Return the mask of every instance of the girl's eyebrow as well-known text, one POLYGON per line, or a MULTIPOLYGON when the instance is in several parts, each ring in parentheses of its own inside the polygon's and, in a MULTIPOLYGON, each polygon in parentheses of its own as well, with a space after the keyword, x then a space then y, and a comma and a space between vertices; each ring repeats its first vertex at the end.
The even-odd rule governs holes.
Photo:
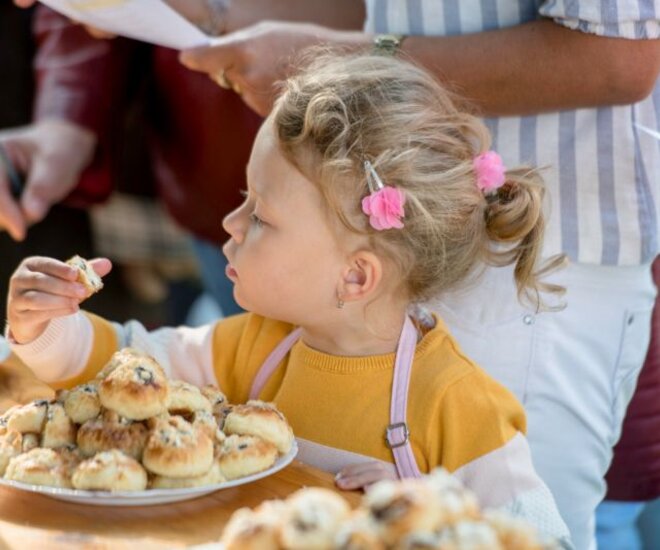
POLYGON ((248 189, 242 189, 239 191, 242 197, 247 198, 251 191, 251 193, 259 203, 261 206, 261 208, 265 210, 267 214, 271 213, 275 213, 274 209, 265 201, 262 195, 261 195, 251 187, 247 186, 250 188, 248 189))

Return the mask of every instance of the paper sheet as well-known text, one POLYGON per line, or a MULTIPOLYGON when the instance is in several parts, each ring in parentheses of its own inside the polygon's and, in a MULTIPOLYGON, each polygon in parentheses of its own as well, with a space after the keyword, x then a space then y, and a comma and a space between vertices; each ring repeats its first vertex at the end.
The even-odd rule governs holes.
POLYGON ((161 0, 39 0, 44 4, 76 21, 117 35, 124 36, 175 49, 184 49, 209 44, 212 39, 161 0))

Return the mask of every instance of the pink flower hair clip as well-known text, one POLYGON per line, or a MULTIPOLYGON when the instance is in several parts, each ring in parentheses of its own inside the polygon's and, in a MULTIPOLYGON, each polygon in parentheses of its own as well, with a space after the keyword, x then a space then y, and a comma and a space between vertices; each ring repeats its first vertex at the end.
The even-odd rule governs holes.
POLYGON ((495 151, 490 150, 476 156, 473 161, 473 166, 477 176, 477 187, 486 195, 493 193, 505 183, 505 173, 506 169, 503 163, 501 156, 495 151))
POLYGON ((404 213, 405 195, 403 191, 397 188, 384 185, 370 161, 366 160, 364 164, 367 182, 370 192, 370 194, 362 199, 361 206, 364 213, 369 216, 369 222, 372 227, 379 231, 393 228, 400 229, 404 227, 402 220, 404 213))

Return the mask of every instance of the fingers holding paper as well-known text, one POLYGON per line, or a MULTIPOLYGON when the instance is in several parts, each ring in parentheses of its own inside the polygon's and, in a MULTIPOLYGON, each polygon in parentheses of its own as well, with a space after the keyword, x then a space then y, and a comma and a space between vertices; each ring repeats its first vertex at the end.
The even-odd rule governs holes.
POLYGON ((337 31, 311 24, 284 22, 262 22, 214 40, 213 45, 182 51, 180 58, 181 62, 190 69, 206 73, 221 86, 230 87, 241 95, 246 104, 263 117, 271 110, 277 92, 276 83, 286 77, 299 52, 309 46, 329 42, 336 42, 337 31))

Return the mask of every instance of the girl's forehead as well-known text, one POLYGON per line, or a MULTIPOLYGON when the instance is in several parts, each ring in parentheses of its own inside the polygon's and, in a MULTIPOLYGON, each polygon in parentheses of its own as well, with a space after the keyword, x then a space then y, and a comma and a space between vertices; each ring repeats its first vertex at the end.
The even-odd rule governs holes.
POLYGON ((295 194, 303 194, 316 195, 318 192, 315 185, 292 164, 288 160, 282 152, 272 123, 267 118, 258 133, 254 144, 251 157, 248 166, 248 184, 253 192, 264 198, 295 194))

